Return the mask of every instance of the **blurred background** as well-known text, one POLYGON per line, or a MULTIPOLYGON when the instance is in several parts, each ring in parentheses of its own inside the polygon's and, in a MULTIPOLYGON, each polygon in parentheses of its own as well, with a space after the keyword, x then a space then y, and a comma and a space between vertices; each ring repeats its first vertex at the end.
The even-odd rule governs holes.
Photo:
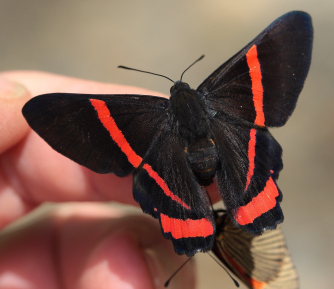
MULTIPOLYGON (((165 93, 169 93, 170 83, 164 79, 143 74, 117 69, 117 65, 122 64, 164 74, 178 80, 182 71, 195 59, 204 53, 207 57, 188 72, 183 79, 195 87, 216 68, 246 44, 276 18, 291 10, 305 10, 313 16, 315 34, 313 60, 310 72, 295 112, 285 127, 272 131, 284 148, 284 169, 278 182, 284 194, 283 208, 286 218, 283 228, 287 236, 289 247, 300 274, 302 289, 333 288, 334 274, 334 192, 333 188, 334 168, 334 131, 333 127, 334 101, 334 63, 332 54, 334 50, 334 1, 292 0, 271 1, 265 0, 240 1, 206 0, 178 0, 160 1, 152 0, 130 1, 99 0, 91 1, 74 0, 70 1, 33 0, 27 1, 13 0, 0 0, 0 70, 30 69, 41 70, 100 81, 139 86, 165 93)), ((235 288, 222 269, 215 264, 207 254, 197 254, 199 288, 235 288)))

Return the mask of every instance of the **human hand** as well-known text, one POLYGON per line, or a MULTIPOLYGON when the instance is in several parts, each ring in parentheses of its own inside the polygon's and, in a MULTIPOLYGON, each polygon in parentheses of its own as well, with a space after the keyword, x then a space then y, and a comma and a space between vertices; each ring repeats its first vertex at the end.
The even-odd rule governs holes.
MULTIPOLYGON (((103 204, 93 203, 50 205, 42 208, 27 220, 21 220, 13 226, 13 222, 44 202, 101 201, 116 201, 128 204, 135 204, 132 197, 132 177, 120 178, 113 175, 100 175, 78 165, 53 150, 28 127, 21 114, 22 105, 32 96, 52 92, 157 94, 138 88, 94 82, 38 72, 6 72, 0 76, 0 226, 5 228, 0 234, 0 289, 15 288, 19 289, 32 288, 86 288, 161 288, 164 282, 175 269, 183 262, 184 258, 175 254, 170 241, 163 239, 157 220, 144 216, 129 216, 119 209, 103 204)), ((194 288, 193 267, 188 265, 171 284, 171 288, 194 288)))

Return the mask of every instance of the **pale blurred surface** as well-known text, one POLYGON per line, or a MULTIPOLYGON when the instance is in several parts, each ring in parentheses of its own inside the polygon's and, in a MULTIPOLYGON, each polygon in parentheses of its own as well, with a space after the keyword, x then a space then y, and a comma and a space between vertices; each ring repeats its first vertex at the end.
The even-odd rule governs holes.
MULTIPOLYGON (((187 73, 183 79, 195 87, 210 73, 261 31, 276 18, 291 10, 305 10, 313 16, 315 34, 313 60, 310 72, 296 110, 286 126, 273 131, 284 148, 284 169, 279 182, 284 195, 283 207, 286 219, 283 227, 286 233, 289 246, 301 276, 301 289, 330 289, 334 287, 334 206, 333 180, 334 176, 334 132, 333 117, 334 111, 333 82, 334 68, 333 54, 334 48, 334 1, 293 0, 271 1, 264 0, 240 1, 191 0, 185 1, 176 0, 162 1, 147 0, 135 1, 120 1, 106 0, 88 1, 76 0, 68 1, 34 0, 25 1, 13 0, 1 0, 0 5, 0 66, 0 70, 23 69, 42 70, 95 80, 139 86, 168 93, 170 84, 167 80, 143 74, 116 69, 117 65, 122 64, 165 74, 176 80, 185 67, 202 54, 206 53, 206 58, 187 73)), ((214 263, 209 256, 199 254, 197 258, 199 273, 199 288, 235 288, 223 270, 214 263)))

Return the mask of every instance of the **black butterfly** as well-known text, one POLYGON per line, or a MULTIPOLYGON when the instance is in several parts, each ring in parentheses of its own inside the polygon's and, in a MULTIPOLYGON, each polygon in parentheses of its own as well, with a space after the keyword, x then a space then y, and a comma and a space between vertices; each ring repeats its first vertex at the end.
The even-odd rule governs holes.
POLYGON ((216 70, 195 91, 187 84, 179 80, 172 86, 170 99, 147 95, 98 95, 54 93, 35 97, 24 106, 23 113, 31 127, 58 152, 98 173, 113 173, 119 176, 134 174, 134 196, 144 211, 159 219, 165 237, 172 239, 177 253, 191 255, 199 251, 206 251, 212 248, 215 236, 215 223, 210 201, 203 187, 216 179, 228 212, 238 226, 256 234, 275 227, 284 219, 279 203, 283 197, 275 182, 282 167, 281 148, 266 127, 284 125, 294 108, 310 66, 312 46, 312 25, 310 16, 304 12, 294 11, 281 16, 245 47, 216 70))

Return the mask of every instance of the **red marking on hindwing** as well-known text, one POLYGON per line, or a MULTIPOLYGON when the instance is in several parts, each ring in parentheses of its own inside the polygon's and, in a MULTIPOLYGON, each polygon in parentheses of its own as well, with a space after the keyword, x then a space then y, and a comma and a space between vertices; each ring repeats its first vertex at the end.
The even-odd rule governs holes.
MULTIPOLYGON (((98 115, 98 118, 109 133, 111 137, 119 147, 126 156, 131 164, 137 169, 143 162, 143 158, 138 155, 133 149, 118 126, 117 125, 115 120, 112 116, 110 111, 105 101, 97 99, 90 99, 91 104, 95 109, 98 115)), ((143 167, 147 172, 156 182, 167 196, 180 204, 187 209, 190 209, 190 206, 186 204, 183 200, 173 193, 169 188, 167 184, 159 175, 149 164, 145 163, 143 167)))
POLYGON ((250 137, 248 145, 248 157, 249 163, 247 176, 247 180, 246 184, 245 191, 247 191, 249 185, 252 178, 254 174, 255 164, 256 146, 256 129, 251 129, 250 132, 250 137))
POLYGON ((161 214, 160 216, 162 228, 165 233, 170 233, 174 239, 188 238, 197 237, 206 237, 210 236, 214 234, 214 227, 212 223, 208 219, 204 218, 200 219, 187 219, 185 220, 168 217, 167 215, 161 214))
POLYGON ((265 126, 265 117, 263 109, 264 109, 263 98, 264 94, 264 90, 262 82, 262 77, 261 66, 258 57, 257 45, 253 45, 246 54, 247 62, 252 83, 253 100, 256 113, 256 117, 254 123, 260 126, 265 126))
POLYGON ((154 171, 152 167, 148 164, 144 164, 143 167, 147 172, 150 176, 150 177, 154 179, 159 186, 161 187, 165 194, 175 201, 179 203, 184 207, 188 209, 190 209, 190 206, 186 204, 183 200, 173 193, 169 188, 167 184, 159 175, 156 171, 154 171))
POLYGON ((270 177, 267 182, 265 187, 263 191, 261 192, 255 197, 247 204, 238 208, 235 214, 235 218, 237 222, 241 225, 245 225, 253 223, 254 220, 275 207, 277 203, 276 199, 279 195, 278 189, 273 179, 270 177))

